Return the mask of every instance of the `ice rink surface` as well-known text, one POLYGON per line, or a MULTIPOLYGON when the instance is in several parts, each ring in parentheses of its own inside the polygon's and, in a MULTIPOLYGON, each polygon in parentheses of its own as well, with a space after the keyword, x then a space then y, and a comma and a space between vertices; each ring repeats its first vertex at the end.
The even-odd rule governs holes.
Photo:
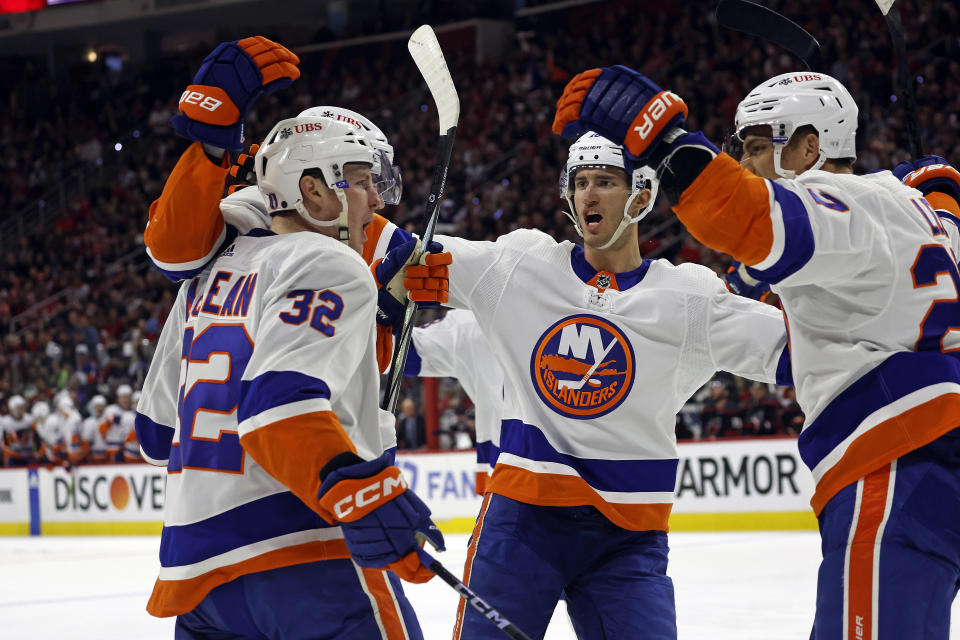
MULTIPOLYGON (((0 636, 5 640, 168 640, 172 638, 173 619, 153 619, 143 610, 156 575, 158 537, 45 537, 41 538, 0 538, 0 636)), ((819 557, 817 532, 751 532, 747 533, 671 533, 670 573, 675 583, 680 640, 769 640, 808 640, 819 557)), ((407 593, 417 611, 427 640, 447 640, 451 633, 458 595, 436 578, 425 585, 406 585, 407 593)), ((460 576, 466 549, 467 535, 448 535, 448 551, 437 556, 450 569, 460 576)), ((545 637, 549 640, 566 640, 575 638, 561 604, 545 637)), ((960 623, 955 623, 951 639, 960 640, 960 623)), ((960 615, 960 606, 954 602, 953 617, 960 615)))

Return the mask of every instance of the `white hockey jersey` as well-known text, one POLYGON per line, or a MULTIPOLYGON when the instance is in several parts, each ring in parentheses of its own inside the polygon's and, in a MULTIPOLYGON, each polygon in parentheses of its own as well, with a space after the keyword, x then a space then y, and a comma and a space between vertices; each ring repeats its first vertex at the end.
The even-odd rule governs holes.
POLYGON ((79 412, 72 408, 66 411, 59 410, 52 413, 37 427, 37 431, 44 444, 50 447, 58 447, 67 448, 72 446, 75 440, 75 435, 79 439, 82 418, 79 412))
POLYGON ((833 495, 870 472, 960 426, 960 302, 960 271, 943 221, 918 191, 901 184, 889 171, 860 176, 809 170, 795 180, 767 181, 741 169, 733 160, 720 154, 684 193, 675 212, 700 241, 744 261, 753 277, 770 283, 779 296, 787 319, 797 399, 807 419, 799 440, 800 454, 813 473, 817 488, 811 504, 818 514, 833 495))
POLYGON ((113 456, 123 449, 128 436, 135 428, 136 413, 134 409, 125 409, 118 404, 111 404, 106 407, 103 418, 98 428, 98 436, 92 442, 92 451, 96 457, 105 452, 108 456, 113 456))
POLYGON ((19 460, 31 457, 39 445, 39 440, 35 426, 36 419, 29 413, 25 413, 18 418, 11 414, 0 416, 0 432, 2 432, 3 447, 7 456, 12 456, 19 460))
POLYGON ((667 530, 678 466, 674 417, 687 399, 719 369, 771 383, 785 360, 786 338, 782 314, 772 307, 728 293, 719 277, 705 267, 648 260, 631 273, 596 272, 584 259, 583 249, 568 242, 558 243, 539 231, 518 230, 489 243, 442 236, 436 237, 454 257, 450 270, 450 306, 471 309, 504 371, 504 401, 499 453, 487 490, 527 503, 557 506, 593 505, 618 526, 633 530, 667 530))
POLYGON ((405 369, 405 375, 427 377, 455 377, 475 404, 476 460, 475 492, 479 495, 483 494, 499 450, 499 435, 503 398, 503 373, 497 360, 472 313, 466 310, 454 309, 447 312, 444 318, 413 330, 411 346, 405 369))
POLYGON ((138 432, 144 457, 154 463, 166 463, 168 474, 160 555, 161 570, 147 610, 155 616, 169 616, 191 610, 212 588, 247 573, 318 560, 350 557, 339 528, 330 526, 312 509, 319 486, 319 470, 332 456, 352 448, 364 459, 373 459, 396 445, 392 415, 378 409, 379 374, 375 355, 375 284, 360 256, 336 240, 310 232, 277 235, 265 230, 238 237, 202 275, 183 284, 163 333, 138 406, 138 432), (171 394, 170 376, 180 380, 176 395, 171 394), (176 350, 179 329, 181 349, 176 350))

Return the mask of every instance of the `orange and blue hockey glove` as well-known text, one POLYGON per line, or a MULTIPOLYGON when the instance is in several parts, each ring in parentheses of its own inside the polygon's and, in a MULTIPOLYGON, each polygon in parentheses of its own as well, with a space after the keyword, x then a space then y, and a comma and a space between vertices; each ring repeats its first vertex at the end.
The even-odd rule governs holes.
POLYGON ((935 155, 927 155, 913 161, 901 162, 892 171, 905 185, 916 188, 929 200, 931 205, 938 209, 943 209, 960 216, 960 173, 945 158, 935 155))
POLYGON ((331 460, 321 473, 322 482, 318 493, 319 513, 329 522, 340 526, 352 558, 360 567, 389 569, 405 580, 416 583, 426 582, 435 575, 421 562, 418 552, 423 541, 429 541, 434 549, 445 550, 443 536, 430 517, 430 510, 407 486, 401 470, 392 464, 392 456, 388 453, 375 460, 365 462, 353 453, 343 453, 331 460))
POLYGON ((287 87, 299 77, 299 58, 284 47, 261 36, 253 36, 241 40, 221 43, 204 60, 193 81, 182 94, 179 103, 180 113, 171 118, 171 124, 178 135, 223 149, 238 151, 243 147, 243 120, 259 96, 287 87))
POLYGON ((619 65, 612 67, 593 69, 580 73, 569 82, 559 100, 552 130, 565 138, 574 138, 587 131, 592 131, 624 147, 639 163, 656 167, 657 163, 653 160, 666 135, 675 129, 683 127, 688 110, 682 99, 674 93, 663 90, 645 76, 625 66, 619 65))
POLYGON ((390 251, 370 266, 378 287, 378 307, 377 320, 378 324, 399 329, 408 297, 423 307, 435 307, 448 302, 449 276, 449 265, 453 262, 450 252, 444 252, 441 243, 431 241, 426 252, 422 252, 419 239, 412 237, 390 251))

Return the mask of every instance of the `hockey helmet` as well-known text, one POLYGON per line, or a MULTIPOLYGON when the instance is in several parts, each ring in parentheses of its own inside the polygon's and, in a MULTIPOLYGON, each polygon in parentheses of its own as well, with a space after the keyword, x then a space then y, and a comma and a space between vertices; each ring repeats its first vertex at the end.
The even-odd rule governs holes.
POLYGON ((855 140, 857 127, 858 108, 850 93, 839 81, 825 74, 809 72, 793 72, 779 75, 762 83, 752 90, 739 104, 735 116, 736 135, 742 143, 745 129, 760 125, 771 125, 774 150, 774 169, 780 177, 795 178, 795 172, 781 168, 781 153, 798 127, 812 125, 818 132, 821 155, 811 169, 817 169, 828 159, 856 158, 855 140))
POLYGON ((270 132, 256 153, 255 164, 258 185, 270 214, 288 210, 296 210, 307 223, 316 227, 338 226, 339 239, 345 243, 349 240, 347 203, 343 188, 348 186, 344 176, 344 166, 349 163, 362 163, 374 168, 378 155, 364 132, 352 124, 325 117, 298 117, 279 121, 270 132), (338 220, 320 221, 310 216, 303 204, 299 183, 303 172, 309 169, 320 169, 324 183, 334 191, 342 206, 338 220))
POLYGON ((402 192, 402 179, 399 167, 394 164, 394 149, 383 132, 371 121, 363 115, 349 109, 333 106, 319 106, 309 108, 301 112, 297 117, 324 117, 351 124, 364 131, 373 148, 383 153, 376 154, 375 163, 372 169, 377 186, 378 192, 385 203, 394 205, 399 203, 402 192))

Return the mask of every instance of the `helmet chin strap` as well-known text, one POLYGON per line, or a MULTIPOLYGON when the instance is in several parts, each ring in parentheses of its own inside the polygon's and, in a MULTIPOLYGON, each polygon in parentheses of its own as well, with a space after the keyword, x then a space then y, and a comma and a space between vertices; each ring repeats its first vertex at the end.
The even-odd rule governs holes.
POLYGON ((338 239, 345 244, 348 243, 350 236, 348 226, 348 206, 345 193, 339 184, 333 188, 341 205, 340 213, 337 218, 332 220, 318 220, 310 215, 303 203, 302 198, 295 203, 294 208, 299 214, 308 224, 317 228, 321 228, 338 227, 338 239))
MULTIPOLYGON (((598 250, 604 250, 610 248, 620 237, 629 225, 640 220, 648 211, 652 203, 635 217, 630 216, 629 211, 635 199, 641 191, 637 191, 630 196, 625 204, 624 209, 623 216, 617 228, 611 237, 605 244, 598 248, 598 250)), ((573 222, 579 236, 583 237, 583 231, 579 221, 575 213, 575 208, 571 196, 565 196, 571 210, 563 213, 573 222)))

